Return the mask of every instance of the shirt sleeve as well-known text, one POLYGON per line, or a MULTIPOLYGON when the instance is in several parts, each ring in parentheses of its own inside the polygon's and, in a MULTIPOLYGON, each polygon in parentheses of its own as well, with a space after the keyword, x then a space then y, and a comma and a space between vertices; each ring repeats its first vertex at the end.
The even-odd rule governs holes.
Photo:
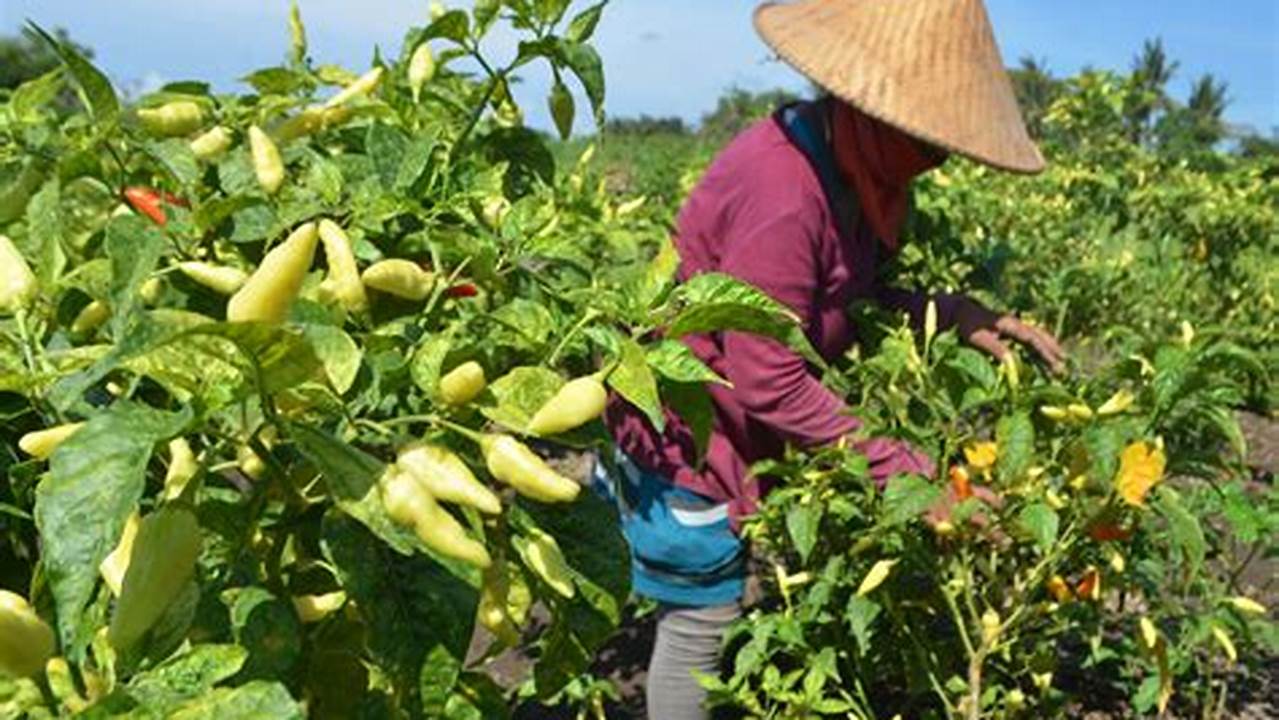
MULTIPOLYGON (((726 332, 723 337, 726 377, 734 386, 734 397, 757 420, 788 441, 807 448, 828 443, 861 427, 861 422, 850 415, 844 401, 822 385, 802 357, 778 341, 749 333, 726 332)), ((757 202, 742 212, 727 235, 720 267, 723 272, 753 285, 795 312, 806 329, 814 315, 819 282, 820 213, 777 210, 778 203, 757 202)))
POLYGON ((965 296, 944 293, 932 294, 919 291, 883 286, 878 286, 876 293, 876 300, 880 306, 888 310, 906 313, 909 317, 911 326, 918 331, 923 329, 927 304, 930 299, 937 304, 938 328, 940 332, 955 326, 957 311, 965 296))

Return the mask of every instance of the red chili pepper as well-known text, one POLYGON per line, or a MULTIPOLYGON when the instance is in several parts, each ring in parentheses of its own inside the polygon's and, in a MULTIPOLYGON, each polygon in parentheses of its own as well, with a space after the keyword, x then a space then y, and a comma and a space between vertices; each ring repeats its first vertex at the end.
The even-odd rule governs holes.
POLYGON ((1087 531, 1088 535, 1094 540, 1099 542, 1116 541, 1127 541, 1133 534, 1132 528, 1124 528, 1109 522, 1099 522, 1089 527, 1087 531))
POLYGON ((461 283, 451 287, 445 291, 445 296, 449 298, 466 298, 478 296, 479 291, 478 287, 471 283, 461 283))
POLYGON ((124 197, 128 203, 135 211, 145 215, 158 225, 163 226, 167 223, 167 217, 162 206, 166 204, 183 207, 190 207, 187 201, 168 193, 160 193, 153 189, 144 187, 129 187, 124 190, 124 197))

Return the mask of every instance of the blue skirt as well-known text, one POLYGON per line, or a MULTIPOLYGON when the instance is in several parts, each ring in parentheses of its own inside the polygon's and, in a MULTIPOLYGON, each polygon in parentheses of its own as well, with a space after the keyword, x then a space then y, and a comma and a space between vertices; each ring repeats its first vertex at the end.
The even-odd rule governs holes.
POLYGON ((704 607, 728 604, 740 600, 744 591, 746 571, 746 545, 731 529, 727 503, 719 503, 676 485, 660 475, 642 469, 620 450, 611 469, 597 460, 592 475, 592 484, 595 491, 618 506, 624 534, 631 547, 633 589, 637 594, 665 603, 689 607, 704 607))

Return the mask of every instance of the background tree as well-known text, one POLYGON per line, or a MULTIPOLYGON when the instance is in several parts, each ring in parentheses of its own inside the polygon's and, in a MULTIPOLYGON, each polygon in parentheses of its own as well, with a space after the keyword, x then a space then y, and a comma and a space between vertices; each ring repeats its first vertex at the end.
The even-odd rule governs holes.
POLYGON ((1132 77, 1137 89, 1125 111, 1129 127, 1129 137, 1136 144, 1146 144, 1150 139, 1157 114, 1169 107, 1166 88, 1178 69, 1179 62, 1170 60, 1163 46, 1161 37, 1144 42, 1142 51, 1134 58, 1132 66, 1132 77))
POLYGON ((1023 56, 1018 67, 1008 70, 1029 131, 1033 137, 1041 137, 1043 133, 1043 117, 1052 103, 1062 93, 1062 83, 1053 77, 1047 67, 1046 61, 1029 56, 1023 56))
MULTIPOLYGON (((20 35, 13 37, 0 37, 0 89, 12 89, 31 79, 39 76, 59 66, 59 60, 47 44, 30 31, 24 30, 20 35)), ((69 43, 81 54, 88 58, 94 57, 92 50, 71 40, 66 30, 58 27, 54 32, 55 37, 62 43, 69 43)))

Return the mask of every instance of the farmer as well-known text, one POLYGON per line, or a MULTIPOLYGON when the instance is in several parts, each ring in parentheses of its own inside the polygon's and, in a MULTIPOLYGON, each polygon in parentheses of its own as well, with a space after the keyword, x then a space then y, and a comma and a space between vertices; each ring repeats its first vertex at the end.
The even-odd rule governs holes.
MULTIPOLYGON (((842 355, 856 339, 846 310, 855 301, 868 299, 908 314, 921 327, 929 295, 880 286, 876 278, 881 259, 897 251, 913 178, 944 163, 952 151, 995 168, 1022 173, 1040 172, 1045 162, 1026 131, 981 0, 804 0, 787 4, 765 4, 754 14, 757 31, 779 56, 827 92, 822 99, 789 105, 740 134, 717 158, 682 208, 673 240, 680 255, 679 279, 707 272, 726 273, 759 288, 794 311, 813 346, 830 361, 842 355)), ((669 410, 661 434, 639 411, 617 399, 609 406, 608 421, 619 447, 615 472, 598 466, 595 481, 608 492, 616 491, 632 553, 634 591, 660 602, 656 644, 649 666, 647 703, 654 720, 705 718, 704 696, 692 672, 717 674, 723 631, 740 613, 746 551, 736 533, 740 520, 756 509, 762 487, 748 472, 753 463, 781 455, 785 446, 814 447, 848 438, 868 457, 877 480, 899 473, 933 474, 932 461, 901 442, 859 438, 860 422, 840 398, 824 387, 804 359, 780 343, 750 333, 724 332, 685 339, 697 356, 732 385, 710 385, 715 424, 704 462, 698 462, 689 425, 669 410)), ((1008 340, 1026 344, 1054 369, 1064 358, 1054 337, 1009 315, 1000 315, 963 296, 935 295, 940 328, 953 327, 968 342, 998 358, 1008 353, 1008 340)))

